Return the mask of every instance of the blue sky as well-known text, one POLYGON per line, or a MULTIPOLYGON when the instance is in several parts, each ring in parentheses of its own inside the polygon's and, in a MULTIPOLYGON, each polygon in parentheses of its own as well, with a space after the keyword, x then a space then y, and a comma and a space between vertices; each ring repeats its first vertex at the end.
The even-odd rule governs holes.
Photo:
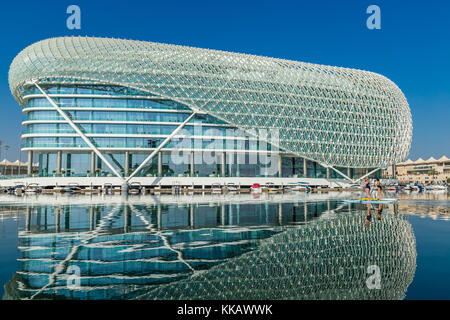
POLYGON ((0 27, 3 43, 0 52, 0 140, 9 145, 8 158, 13 161, 19 157, 19 139, 23 114, 9 92, 8 79, 9 66, 14 56, 29 44, 49 37, 75 35, 110 37, 152 41, 216 49, 368 70, 385 75, 396 83, 404 93, 410 105, 413 118, 413 139, 410 158, 450 155, 450 25, 448 18, 450 11, 450 1, 382 1, 376 0, 362 1, 292 1, 236 0, 218 1, 145 1, 141 0, 111 1, 50 0, 32 1, 25 0, 2 2, 0 12, 0 27), (80 5, 82 16, 81 30, 68 30, 66 26, 66 8, 72 4, 80 5), (381 30, 369 30, 366 26, 366 7, 376 3, 381 9, 381 30))

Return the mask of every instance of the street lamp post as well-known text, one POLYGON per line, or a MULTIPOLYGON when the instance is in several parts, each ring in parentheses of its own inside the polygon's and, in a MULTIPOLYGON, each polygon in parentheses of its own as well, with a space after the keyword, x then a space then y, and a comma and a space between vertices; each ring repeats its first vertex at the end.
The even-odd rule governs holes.
POLYGON ((7 151, 9 150, 9 146, 7 145, 4 146, 5 152, 5 160, 7 157, 7 151))
MULTIPOLYGON (((9 146, 8 145, 4 145, 5 153, 5 159, 7 159, 7 152, 9 148, 9 146)), ((13 171, 13 166, 11 166, 11 176, 13 171)))

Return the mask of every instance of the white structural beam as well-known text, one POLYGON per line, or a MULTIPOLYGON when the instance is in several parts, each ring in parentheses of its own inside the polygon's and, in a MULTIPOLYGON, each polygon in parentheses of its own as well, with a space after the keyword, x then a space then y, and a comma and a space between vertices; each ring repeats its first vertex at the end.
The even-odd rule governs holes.
POLYGON ((353 184, 354 182, 354 180, 343 173, 332 166, 325 165, 323 164, 319 164, 325 167, 326 168, 330 168, 346 179, 352 182, 353 184))
POLYGON ((381 169, 381 167, 379 167, 369 172, 361 177, 357 179, 356 180, 349 177, 332 166, 329 166, 321 163, 320 165, 324 166, 326 168, 330 168, 332 169, 340 175, 353 183, 356 183, 364 178, 369 176, 373 173, 381 169))
POLYGON ((160 230, 154 228, 154 224, 153 224, 146 218, 144 213, 143 213, 137 209, 131 204, 130 203, 130 208, 133 213, 143 222, 146 227, 146 229, 155 234, 155 235, 160 237, 164 245, 168 250, 172 251, 177 255, 178 261, 179 261, 187 266, 191 271, 195 273, 197 271, 184 259, 183 254, 183 252, 173 247, 170 242, 165 235, 165 233, 160 230))
POLYGON ((381 169, 381 167, 379 167, 369 172, 356 180, 354 181, 357 182, 369 176, 373 173, 381 169))
POLYGON ((172 132, 155 150, 142 162, 136 170, 134 170, 132 174, 127 177, 124 181, 126 183, 132 178, 160 151, 177 133, 198 113, 195 110, 189 117, 172 132))
POLYGON ((94 151, 97 155, 111 170, 114 174, 122 180, 125 181, 125 180, 117 171, 90 140, 66 114, 54 101, 42 88, 38 85, 37 80, 32 80, 31 83, 37 88, 64 119, 86 143, 92 151, 94 151))
POLYGON ((35 292, 29 299, 32 300, 47 289, 52 287, 57 281, 59 276, 67 271, 68 263, 75 258, 81 247, 88 245, 93 239, 97 238, 107 225, 110 224, 113 219, 117 214, 119 212, 120 206, 116 205, 111 210, 108 215, 102 217, 94 231, 80 233, 82 237, 81 242, 77 245, 73 246, 68 254, 64 259, 60 260, 58 264, 54 267, 53 271, 49 276, 49 282, 35 292))
MULTIPOLYGON (((190 107, 194 112, 182 123, 156 148, 132 174, 125 179, 126 184, 133 177, 162 149, 181 129, 198 113, 200 113, 199 109, 200 110, 206 105, 222 91, 230 80, 232 80, 238 70, 237 69, 233 71, 235 72, 231 72, 230 76, 227 82, 224 83, 212 97, 210 97, 208 101, 202 105, 202 108, 197 108, 190 105, 190 107)), ((159 160, 158 162, 158 168, 159 166, 159 160)))

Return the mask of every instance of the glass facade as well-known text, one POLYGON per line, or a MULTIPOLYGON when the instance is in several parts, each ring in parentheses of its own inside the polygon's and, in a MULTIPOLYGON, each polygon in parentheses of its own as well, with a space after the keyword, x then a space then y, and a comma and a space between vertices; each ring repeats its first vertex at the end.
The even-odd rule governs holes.
MULTIPOLYGON (((157 99, 145 93, 117 86, 55 85, 43 87, 97 148, 102 150, 114 168, 124 176, 132 173, 156 147, 184 121, 191 113, 189 108, 175 101, 157 99)), ((224 122, 209 115, 198 114, 163 148, 160 156, 152 159, 136 176, 167 176, 182 177, 186 176, 209 177, 223 176, 228 177, 301 177, 326 178, 327 174, 325 168, 312 161, 306 161, 306 172, 303 158, 291 156, 280 156, 276 148, 252 135, 225 124, 224 122)), ((24 109, 25 117, 22 135, 23 140, 22 147, 24 151, 30 150, 39 155, 39 175, 46 176, 62 175, 67 176, 112 176, 111 169, 96 156, 92 165, 91 151, 88 146, 42 95, 36 88, 27 88, 24 92, 24 109), (60 156, 60 167, 58 170, 58 156, 60 156)), ((338 178, 337 174, 332 170, 329 178, 338 178)))
MULTIPOLYGON (((392 81, 376 73, 359 70, 195 48, 138 41, 84 37, 58 37, 44 40, 31 45, 17 55, 11 65, 9 75, 10 90, 24 110, 23 151, 30 151, 49 160, 40 173, 49 172, 48 165, 56 152, 57 174, 61 174, 62 166, 73 167, 78 162, 76 171, 103 171, 103 164, 97 159, 95 164, 91 161, 90 149, 31 82, 36 81, 51 97, 71 120, 101 152, 113 158, 112 163, 126 175, 133 170, 131 161, 151 152, 196 110, 196 115, 164 148, 158 158, 156 166, 157 175, 171 174, 176 175, 266 176, 332 178, 337 177, 336 172, 319 165, 332 166, 353 177, 361 170, 366 174, 366 168, 389 166, 405 159, 409 151, 412 135, 412 120, 409 106, 402 92, 392 81), (166 156, 174 151, 208 153, 199 163, 187 154, 182 155, 190 161, 178 163, 178 159, 166 156), (236 157, 251 158, 256 154, 257 162, 237 161, 236 157), (87 154, 72 164, 72 154, 87 154), (283 157, 272 157, 281 152, 283 157)), ((148 172, 139 174, 154 175, 155 168, 151 164, 148 172)))
MULTIPOLYGON (((191 109, 210 115, 207 124, 214 117, 245 131, 258 130, 277 131, 280 141, 276 145, 286 153, 306 158, 334 167, 370 168, 387 166, 403 161, 409 152, 412 136, 412 118, 408 103, 402 91, 389 79, 374 72, 227 52, 139 41, 85 37, 56 37, 32 44, 17 55, 11 65, 9 75, 10 90, 19 104, 28 107, 25 111, 30 119, 41 121, 53 118, 55 122, 59 117, 52 109, 46 108, 47 103, 29 83, 36 79, 70 115, 75 121, 156 122, 175 124, 188 116, 191 109)), ((322 169, 309 165, 307 172, 320 174, 322 169)))

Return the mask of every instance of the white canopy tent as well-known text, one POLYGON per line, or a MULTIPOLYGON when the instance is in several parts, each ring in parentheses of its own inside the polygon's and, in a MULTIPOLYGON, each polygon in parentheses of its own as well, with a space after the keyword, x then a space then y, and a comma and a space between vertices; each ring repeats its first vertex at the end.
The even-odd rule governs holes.
MULTIPOLYGON (((14 175, 27 174, 27 171, 28 163, 17 160, 13 162, 6 159, 3 159, 0 163, 0 175, 14 175)), ((33 168, 37 168, 38 167, 38 163, 33 163, 33 168)))

